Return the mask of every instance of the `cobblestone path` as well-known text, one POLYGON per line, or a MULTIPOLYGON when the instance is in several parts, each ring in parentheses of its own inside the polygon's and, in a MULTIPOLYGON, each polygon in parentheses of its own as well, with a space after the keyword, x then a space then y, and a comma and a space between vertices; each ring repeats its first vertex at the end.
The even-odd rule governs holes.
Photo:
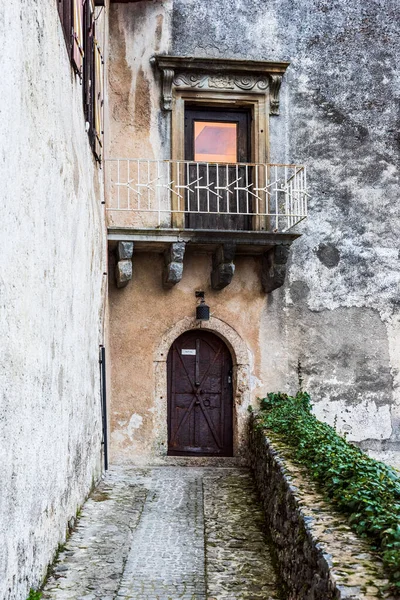
POLYGON ((246 469, 181 467, 126 468, 113 467, 84 506, 78 524, 58 558, 43 594, 44 600, 237 600, 281 600, 268 546, 263 533, 263 516, 258 504, 251 475, 246 469))
POLYGON ((246 472, 228 474, 222 473, 204 477, 204 499, 207 579, 209 592, 209 598, 221 600, 234 598, 272 600, 278 597, 276 593, 276 579, 270 556, 270 552, 264 537, 264 517, 255 490, 251 475, 246 472))

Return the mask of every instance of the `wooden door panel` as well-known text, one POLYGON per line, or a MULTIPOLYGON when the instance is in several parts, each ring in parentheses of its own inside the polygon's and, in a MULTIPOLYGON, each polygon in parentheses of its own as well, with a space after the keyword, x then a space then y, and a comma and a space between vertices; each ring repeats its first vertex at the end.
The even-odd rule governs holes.
POLYGON ((185 333, 175 341, 168 355, 168 444, 169 454, 232 455, 232 417, 233 409, 232 390, 230 379, 232 364, 230 353, 225 344, 216 336, 209 332, 195 331, 185 333))

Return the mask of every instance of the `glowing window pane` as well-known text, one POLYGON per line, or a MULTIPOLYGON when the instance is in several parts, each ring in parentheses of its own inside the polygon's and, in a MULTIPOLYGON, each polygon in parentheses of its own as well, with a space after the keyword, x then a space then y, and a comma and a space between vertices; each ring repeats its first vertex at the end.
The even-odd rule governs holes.
POLYGON ((214 162, 237 163, 237 123, 195 121, 194 126, 194 160, 201 162, 214 162))

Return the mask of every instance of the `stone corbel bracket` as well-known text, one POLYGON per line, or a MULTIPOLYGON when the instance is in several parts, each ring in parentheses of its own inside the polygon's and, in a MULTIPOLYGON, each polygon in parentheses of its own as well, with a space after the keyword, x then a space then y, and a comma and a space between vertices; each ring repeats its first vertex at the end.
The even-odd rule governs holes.
POLYGON ((281 245, 277 245, 269 249, 262 257, 262 273, 261 278, 263 290, 267 293, 269 293, 280 287, 284 284, 286 273, 286 266, 290 249, 290 244, 283 244, 281 245))
POLYGON ((221 290, 231 283, 235 270, 234 259, 236 251, 236 243, 227 243, 218 247, 213 257, 213 268, 211 274, 211 285, 213 290, 221 290))
POLYGON ((168 111, 172 110, 172 87, 174 76, 174 70, 169 68, 162 69, 162 106, 163 110, 168 111))
POLYGON ((269 79, 270 99, 270 115, 279 115, 279 94, 281 86, 282 80, 282 75, 271 74, 269 79))
POLYGON ((115 272, 116 284, 118 288, 122 288, 127 286, 129 282, 132 278, 133 269, 132 268, 132 259, 134 247, 134 243, 130 242, 120 241, 117 245, 116 252, 117 262, 115 272))
POLYGON ((181 281, 183 274, 183 262, 185 250, 185 242, 173 242, 164 253, 164 265, 162 282, 164 289, 170 289, 175 285, 181 281))
POLYGON ((227 92, 231 91, 251 93, 264 93, 270 96, 270 115, 279 115, 279 94, 283 76, 289 64, 288 62, 258 61, 249 60, 200 58, 159 55, 151 58, 152 65, 158 68, 162 75, 162 108, 166 111, 172 110, 173 94, 174 88, 212 90, 227 92))

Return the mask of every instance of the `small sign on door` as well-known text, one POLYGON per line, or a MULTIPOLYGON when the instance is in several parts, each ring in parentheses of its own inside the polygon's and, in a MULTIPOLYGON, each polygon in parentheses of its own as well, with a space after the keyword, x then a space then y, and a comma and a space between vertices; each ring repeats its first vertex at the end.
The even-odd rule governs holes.
POLYGON ((192 356, 196 355, 196 349, 182 349, 181 352, 182 355, 188 355, 192 356))

